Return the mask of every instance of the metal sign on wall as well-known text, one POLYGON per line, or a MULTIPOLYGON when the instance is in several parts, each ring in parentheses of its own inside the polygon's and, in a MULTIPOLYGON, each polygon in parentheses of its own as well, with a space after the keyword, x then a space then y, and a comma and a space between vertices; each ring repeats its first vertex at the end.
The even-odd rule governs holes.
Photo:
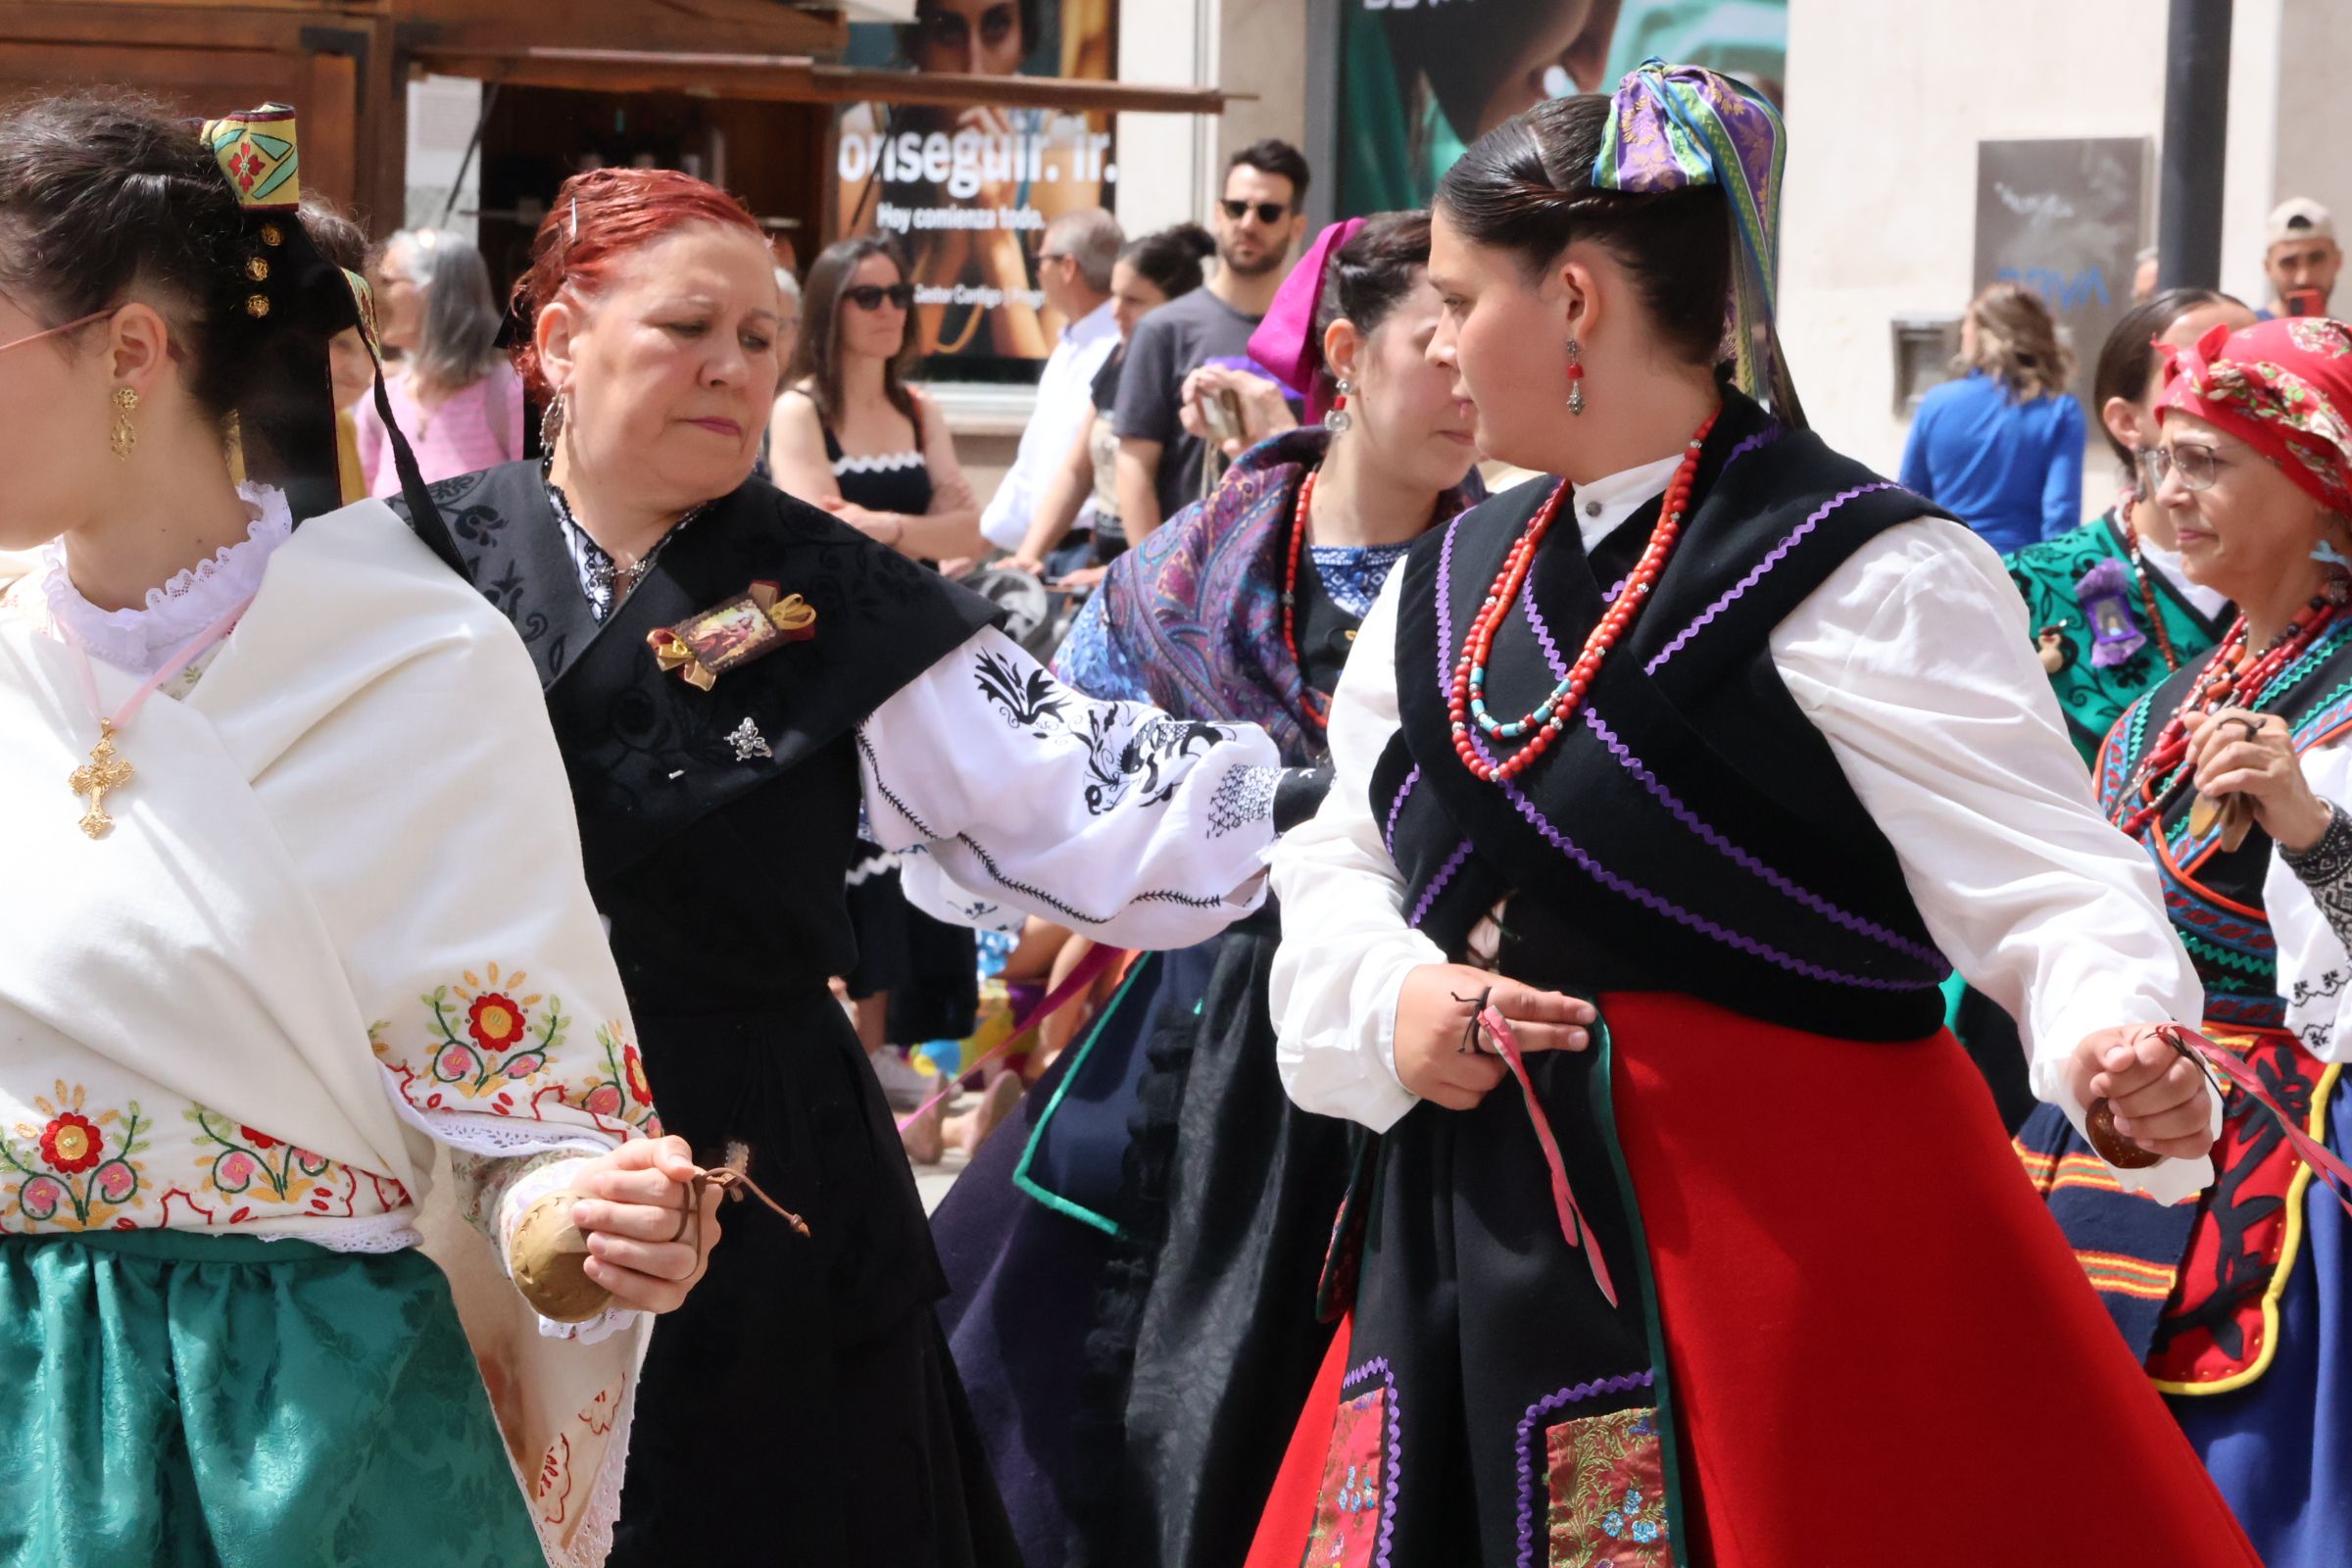
POLYGON ((2078 364, 2072 389, 2088 409, 2094 362, 2109 332, 2130 308, 2137 254, 2147 241, 2153 144, 2149 138, 1984 141, 1979 145, 1975 275, 1978 290, 2003 280, 2031 286, 2050 307, 2078 364))

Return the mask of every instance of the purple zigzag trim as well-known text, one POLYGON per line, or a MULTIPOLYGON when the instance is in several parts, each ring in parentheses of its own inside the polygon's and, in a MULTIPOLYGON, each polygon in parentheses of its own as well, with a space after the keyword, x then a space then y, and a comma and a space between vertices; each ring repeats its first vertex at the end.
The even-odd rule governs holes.
POLYGON ((1881 481, 1843 491, 1822 506, 1783 539, 1735 585, 1718 598, 1643 666, 1646 673, 1653 674, 1737 599, 1750 589, 1832 513, 1864 494, 1898 488, 1890 482, 1881 481))
POLYGON ((1383 1491, 1380 1531, 1376 1561, 1380 1568, 1390 1568, 1394 1535, 1396 1498, 1400 1475, 1400 1425, 1398 1417, 1400 1406, 1395 1376, 1386 1358, 1375 1358, 1346 1375, 1343 1387, 1351 1386, 1376 1374, 1382 1378, 1387 1396, 1384 1425, 1388 1450, 1386 1479, 1383 1491))
POLYGON ((1543 650, 1546 662, 1558 680, 1568 679, 1568 668, 1562 660, 1554 639, 1537 605, 1533 592, 1533 574, 1532 569, 1523 581, 1520 597, 1520 608, 1543 650))
POLYGON ((1536 1568, 1534 1514, 1535 1480, 1534 1440, 1541 1419, 1567 1405, 1600 1394, 1626 1392, 1654 1386, 1654 1373, 1645 1371, 1594 1381, 1563 1389, 1531 1405, 1517 1427, 1520 1496, 1518 1519, 1518 1568, 1536 1568))
POLYGON ((1736 844, 1693 812, 1632 752, 1590 706, 1583 711, 1586 722, 1624 767, 1642 783, 1647 792, 1703 841, 1777 891, 1845 929, 1869 937, 1927 964, 1939 978, 1950 970, 1942 955, 1864 917, 1848 912, 1830 901, 1807 890, 1736 844))
POLYGON ((1718 479, 1742 456, 1778 440, 1785 432, 1785 426, 1775 422, 1738 444, 1727 456, 1722 468, 1718 470, 1718 479))
MULTIPOLYGON (((1612 871, 1552 824, 1512 779, 1497 776, 1494 781, 1521 815, 1543 838, 1602 885, 1715 941, 1762 958, 1807 978, 1868 990, 1905 992, 1923 989, 1926 983, 1854 976, 1819 965, 1724 926, 1612 871)), ((1492 765, 1494 757, 1483 736, 1471 736, 1480 756, 1492 765)))
POLYGON ((1421 776, 1421 766, 1417 762, 1408 773, 1393 802, 1387 816, 1384 832, 1384 841, 1393 860, 1395 854, 1395 835, 1400 813, 1406 800, 1421 776))
POLYGON ((1444 864, 1418 901, 1408 922, 1418 930, 1434 902, 1471 853, 1472 844, 1465 838, 1444 864))
POLYGON ((1450 568, 1452 553, 1463 514, 1458 515, 1447 525, 1441 550, 1436 591, 1436 627, 1435 650, 1438 685, 1442 702, 1450 698, 1447 658, 1451 635, 1450 601, 1450 568))

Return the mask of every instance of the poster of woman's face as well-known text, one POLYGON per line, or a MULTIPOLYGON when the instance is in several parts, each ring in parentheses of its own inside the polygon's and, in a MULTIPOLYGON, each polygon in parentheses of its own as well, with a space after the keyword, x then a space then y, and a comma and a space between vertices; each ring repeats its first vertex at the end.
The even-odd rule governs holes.
MULTIPOLYGON (((1110 204, 1116 178, 1109 117, 979 105, 963 109, 868 103, 850 107, 841 121, 836 168, 840 236, 886 233, 907 254, 916 294, 913 325, 925 358, 955 357, 957 376, 987 375, 990 363, 1043 360, 1064 324, 1047 303, 1037 280, 1037 248, 1046 226, 1064 212, 1110 204)), ((912 24, 853 25, 851 64, 933 74, 1108 76, 1115 54, 1113 0, 919 0, 912 24)))
POLYGON ((1453 0, 1437 6, 1422 0, 1343 0, 1342 162, 1339 184, 1342 210, 1352 213, 1425 205, 1447 167, 1480 135, 1547 98, 1612 90, 1621 77, 1650 56, 1716 69, 1744 79, 1780 103, 1786 71, 1787 0, 1453 0))

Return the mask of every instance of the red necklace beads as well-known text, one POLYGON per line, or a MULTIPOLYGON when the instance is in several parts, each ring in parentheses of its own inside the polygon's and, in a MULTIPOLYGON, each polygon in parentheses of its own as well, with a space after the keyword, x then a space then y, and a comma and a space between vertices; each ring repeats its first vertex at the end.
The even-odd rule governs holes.
POLYGON ((1494 720, 1484 703, 1487 668, 1495 632, 1510 613, 1545 535, 1571 486, 1564 480, 1556 487, 1511 550, 1468 630, 1454 675, 1448 703, 1450 733, 1462 764, 1483 782, 1510 778, 1531 765, 1553 745, 1580 705, 1602 661, 1639 614, 1675 546, 1690 498, 1703 443, 1720 415, 1710 414, 1691 439, 1664 497, 1658 521, 1627 585, 1589 635, 1567 677, 1535 710, 1510 723, 1494 720), (1471 724, 1494 741, 1523 741, 1497 763, 1488 762, 1471 740, 1471 724))
POLYGON ((2246 656, 2246 623, 2238 616, 2176 711, 2169 718, 2120 800, 2127 808, 2114 819, 2124 832, 2136 838, 2160 813, 2188 775, 2186 715, 2225 704, 2258 711, 2273 683, 2312 646, 2333 621, 2337 610, 2326 597, 2315 597, 2294 618, 2287 629, 2245 668, 2237 668, 2246 656))
POLYGON ((1298 588, 1308 536, 1309 509, 1320 467, 1309 470, 1302 482, 1295 511, 1282 601, 1284 647, 1300 678, 1300 705, 1304 715, 1318 730, 1328 724, 1329 698, 1308 685, 1296 635, 1298 588))

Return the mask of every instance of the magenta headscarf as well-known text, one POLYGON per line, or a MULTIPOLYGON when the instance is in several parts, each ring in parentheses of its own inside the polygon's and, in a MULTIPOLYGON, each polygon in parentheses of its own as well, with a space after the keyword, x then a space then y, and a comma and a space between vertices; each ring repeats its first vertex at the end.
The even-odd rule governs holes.
POLYGON ((1304 399, 1307 422, 1319 422, 1330 406, 1322 372, 1324 366, 1322 346, 1314 324, 1331 257, 1362 228, 1365 220, 1357 217, 1327 226, 1286 277, 1269 310, 1248 342, 1249 356, 1274 373, 1276 378, 1304 399))

